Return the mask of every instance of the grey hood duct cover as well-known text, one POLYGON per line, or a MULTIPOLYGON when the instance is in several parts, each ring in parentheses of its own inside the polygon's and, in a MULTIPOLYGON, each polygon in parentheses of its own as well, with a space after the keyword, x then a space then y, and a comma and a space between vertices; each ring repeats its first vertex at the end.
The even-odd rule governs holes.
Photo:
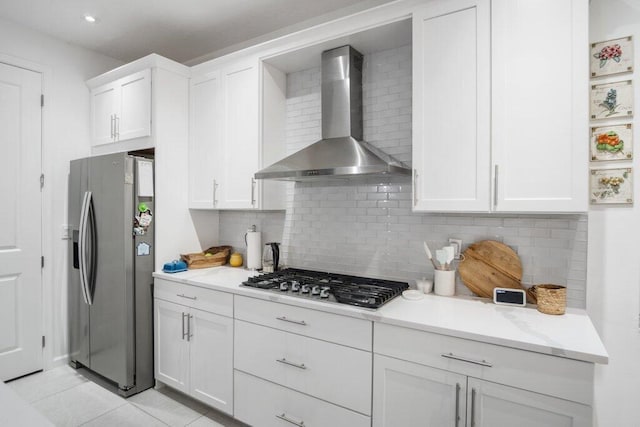
POLYGON ((340 177, 344 178, 367 175, 411 175, 408 166, 362 140, 362 70, 363 56, 349 45, 322 52, 322 139, 254 174, 256 179, 268 179, 302 181, 326 177, 340 177))

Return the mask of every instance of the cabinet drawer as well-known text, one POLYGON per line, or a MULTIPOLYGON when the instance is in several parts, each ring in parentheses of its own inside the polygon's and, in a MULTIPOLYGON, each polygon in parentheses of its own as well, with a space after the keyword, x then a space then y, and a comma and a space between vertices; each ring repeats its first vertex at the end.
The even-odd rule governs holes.
POLYGON ((313 426, 351 427, 370 427, 371 423, 370 417, 365 416, 298 392, 258 378, 236 370, 234 374, 235 406, 234 417, 252 426, 270 427, 313 426))
POLYGON ((155 278, 154 297, 160 299, 173 302, 216 314, 233 317, 233 296, 232 294, 166 280, 155 278))
POLYGON ((311 337, 329 341, 368 351, 372 350, 372 325, 370 321, 303 308, 252 298, 236 296, 235 301, 235 318, 262 325, 311 337))
POLYGON ((335 404, 349 408, 369 416, 371 409, 371 388, 372 354, 367 352, 258 325, 235 320, 235 339, 234 364, 235 368, 285 386, 317 397, 335 404))
POLYGON ((469 340, 385 324, 376 323, 374 333, 374 353, 381 354, 459 373, 470 376, 566 399, 589 405, 592 404, 593 364, 585 362, 469 340))

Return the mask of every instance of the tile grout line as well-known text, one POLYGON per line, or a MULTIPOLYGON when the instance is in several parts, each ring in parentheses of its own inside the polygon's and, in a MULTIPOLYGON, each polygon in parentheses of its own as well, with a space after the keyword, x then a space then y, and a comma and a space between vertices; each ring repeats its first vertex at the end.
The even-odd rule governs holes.
MULTIPOLYGON (((82 383, 73 385, 67 388, 62 389, 55 392, 46 396, 42 397, 38 399, 27 403, 32 406, 36 403, 49 398, 56 395, 70 390, 85 384, 88 380, 82 383)), ((18 394, 17 391, 16 394, 18 394)))
POLYGON ((118 409, 127 404, 126 400, 125 402, 124 400, 123 404, 109 410, 91 419, 84 422, 77 427, 79 427, 87 424, 93 421, 110 413, 118 409))

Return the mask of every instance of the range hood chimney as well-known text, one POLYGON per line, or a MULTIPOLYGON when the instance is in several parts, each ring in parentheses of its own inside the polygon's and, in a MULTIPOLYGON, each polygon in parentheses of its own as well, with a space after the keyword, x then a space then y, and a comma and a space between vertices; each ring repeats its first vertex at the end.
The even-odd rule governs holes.
POLYGON ((390 156, 363 140, 362 109, 362 76, 363 56, 349 45, 322 52, 322 84, 321 88, 322 120, 322 139, 254 174, 256 179, 266 179, 302 181, 327 177, 347 177, 378 175, 411 175, 408 166, 390 156))

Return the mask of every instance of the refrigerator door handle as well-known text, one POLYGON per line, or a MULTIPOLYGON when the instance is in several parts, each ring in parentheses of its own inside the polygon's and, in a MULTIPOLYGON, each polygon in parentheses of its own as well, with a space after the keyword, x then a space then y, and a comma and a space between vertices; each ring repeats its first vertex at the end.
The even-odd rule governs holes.
POLYGON ((93 304, 93 300, 95 292, 97 259, 97 252, 98 248, 97 241, 97 232, 95 216, 95 211, 91 192, 89 192, 89 206, 88 213, 90 237, 91 237, 91 248, 90 265, 90 270, 88 270, 87 293, 89 304, 93 304))
POLYGON ((92 300, 89 291, 88 285, 87 258, 87 235, 88 231, 89 212, 91 201, 91 192, 85 192, 81 209, 79 229, 79 255, 80 279, 82 292, 84 300, 87 305, 92 305, 92 300))

